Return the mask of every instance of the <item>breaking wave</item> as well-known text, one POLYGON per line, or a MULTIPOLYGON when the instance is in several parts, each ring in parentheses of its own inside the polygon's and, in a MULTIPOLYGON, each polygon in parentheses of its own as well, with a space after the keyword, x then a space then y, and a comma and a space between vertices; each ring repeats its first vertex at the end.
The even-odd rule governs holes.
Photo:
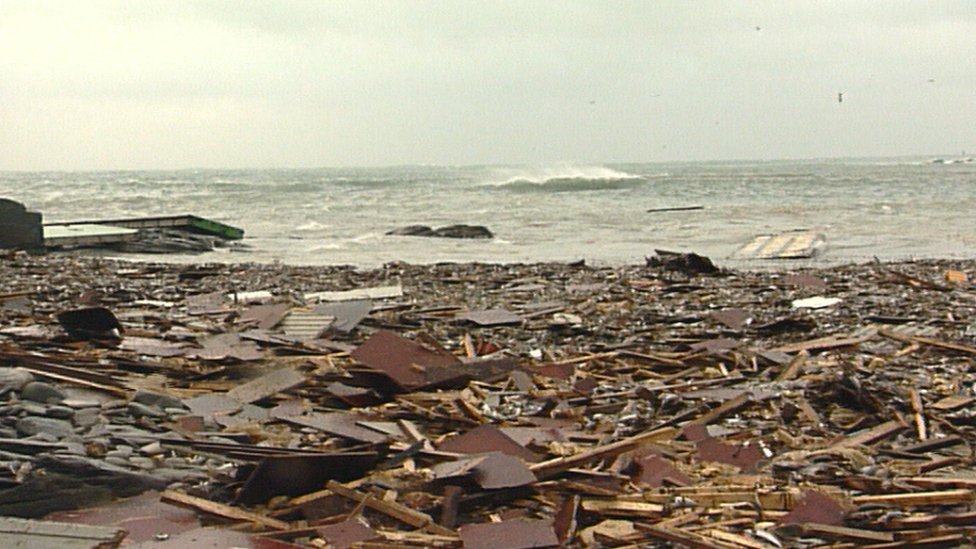
POLYGON ((589 167, 561 166, 553 168, 527 169, 518 172, 501 174, 505 178, 486 185, 516 192, 568 192, 629 189, 640 186, 647 181, 644 177, 600 166, 589 167))

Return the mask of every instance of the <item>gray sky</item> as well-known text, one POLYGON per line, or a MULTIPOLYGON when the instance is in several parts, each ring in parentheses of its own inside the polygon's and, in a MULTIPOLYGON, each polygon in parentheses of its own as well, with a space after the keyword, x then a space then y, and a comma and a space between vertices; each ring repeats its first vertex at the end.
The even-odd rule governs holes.
POLYGON ((972 0, 780 1, 350 1, 87 1, 0 0, 0 170, 155 168, 307 167, 365 165, 577 162, 581 163, 955 154, 976 152, 976 6, 972 0))

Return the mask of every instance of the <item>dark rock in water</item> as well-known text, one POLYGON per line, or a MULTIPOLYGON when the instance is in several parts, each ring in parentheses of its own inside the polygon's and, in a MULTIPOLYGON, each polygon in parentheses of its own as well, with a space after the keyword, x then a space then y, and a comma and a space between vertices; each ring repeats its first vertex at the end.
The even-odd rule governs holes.
POLYGON ((688 275, 705 274, 714 274, 720 272, 719 268, 715 266, 709 258, 693 253, 683 253, 660 250, 655 250, 656 256, 646 258, 646 265, 650 267, 658 267, 683 273, 688 275))
POLYGON ((119 251, 129 253, 161 254, 174 253, 201 253, 213 251, 217 244, 218 238, 204 235, 195 234, 185 231, 173 229, 141 229, 138 234, 136 240, 119 243, 115 246, 119 251))
POLYGON ((401 228, 392 230, 385 233, 386 235, 405 236, 423 236, 427 237, 434 236, 434 231, 431 227, 424 225, 411 225, 401 228))
POLYGON ((47 383, 38 381, 35 381, 25 384, 21 390, 21 399, 44 403, 57 403, 65 400, 65 394, 55 387, 47 383))
POLYGON ((386 235, 435 237, 448 238, 471 239, 488 239, 493 238, 493 234, 490 230, 483 226, 475 225, 457 224, 434 229, 425 225, 412 225, 389 231, 386 235))
POLYGON ((493 238, 493 233, 484 226, 477 226, 460 224, 458 225, 453 225, 435 229, 434 236, 440 237, 453 238, 478 239, 482 238, 487 239, 493 238))
POLYGON ((23 204, 10 200, 0 198, 0 248, 16 248, 32 250, 43 248, 43 231, 41 214, 27 211, 23 204))

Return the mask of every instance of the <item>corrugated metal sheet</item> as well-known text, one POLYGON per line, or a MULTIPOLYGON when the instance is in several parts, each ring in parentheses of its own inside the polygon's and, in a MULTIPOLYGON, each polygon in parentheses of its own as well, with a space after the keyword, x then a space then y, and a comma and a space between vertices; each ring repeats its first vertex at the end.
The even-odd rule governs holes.
POLYGON ((7 549, 108 549, 117 548, 127 533, 122 528, 94 526, 6 517, 0 517, 0 547, 7 549))
POLYGON ((303 340, 308 339, 318 339, 325 331, 329 329, 336 320, 336 316, 319 314, 313 311, 300 309, 295 309, 290 312, 276 328, 291 337, 303 340))
POLYGON ((824 242, 824 236, 818 233, 802 231, 797 231, 770 235, 760 235, 742 247, 734 253, 732 257, 748 259, 795 259, 812 257, 824 242))

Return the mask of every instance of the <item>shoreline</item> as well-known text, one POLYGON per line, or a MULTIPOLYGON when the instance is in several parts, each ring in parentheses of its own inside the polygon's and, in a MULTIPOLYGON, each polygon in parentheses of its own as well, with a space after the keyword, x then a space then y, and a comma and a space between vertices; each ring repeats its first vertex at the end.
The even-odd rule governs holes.
MULTIPOLYGON (((976 495, 967 447, 976 443, 968 413, 976 348, 976 260, 943 259, 744 271, 725 269, 709 274, 642 264, 610 267, 552 263, 390 263, 379 269, 275 264, 149 263, 73 255, 0 253, 0 437, 21 475, 0 478, 0 514, 67 520, 53 511, 97 506, 150 489, 161 490, 115 504, 124 516, 178 505, 188 509, 189 529, 167 531, 171 548, 199 533, 205 514, 251 524, 296 548, 337 541, 326 523, 355 527, 365 539, 416 547, 471 547, 492 528, 533 530, 512 547, 636 544, 653 547, 665 540, 715 544, 764 531, 788 545, 810 537, 854 542, 898 536, 898 526, 864 511, 873 502, 895 501, 919 535, 970 535, 964 526, 925 525, 924 516, 963 516, 976 495), (301 458, 313 462, 298 480, 284 472, 301 458), (332 465, 345 452, 358 452, 356 464, 332 465), (93 310, 107 310, 117 323, 95 321, 93 310), (373 289, 370 302, 344 300, 373 289), (84 311, 79 324, 61 314, 84 311), (68 485, 99 497, 78 498, 68 485), (42 388, 54 401, 33 400, 42 388), (809 514, 814 503, 831 517, 809 514)), ((250 536, 222 528, 220 536, 250 536)))

